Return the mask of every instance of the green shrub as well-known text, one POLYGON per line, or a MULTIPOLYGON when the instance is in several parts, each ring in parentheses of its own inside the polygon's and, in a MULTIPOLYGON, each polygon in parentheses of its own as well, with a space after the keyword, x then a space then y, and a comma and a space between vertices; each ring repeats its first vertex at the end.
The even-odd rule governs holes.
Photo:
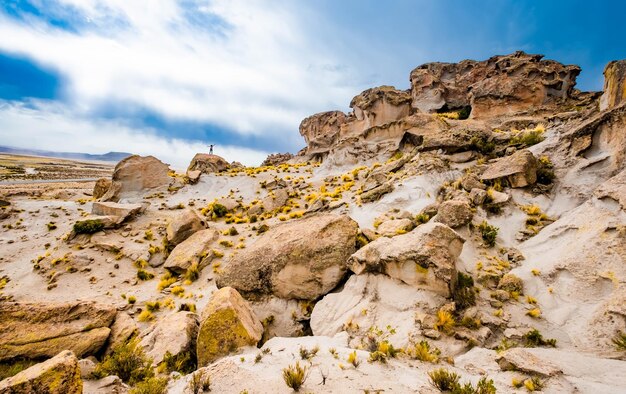
POLYGON ((459 387, 459 375, 453 372, 450 372, 444 368, 440 368, 429 372, 428 375, 433 386, 443 392, 446 391, 451 391, 454 389, 459 387))
POLYGON ((490 154, 494 151, 496 146, 495 142, 484 136, 475 136, 470 140, 470 144, 473 150, 477 151, 483 154, 490 154))
POLYGON ((143 281, 149 280, 153 278, 154 278, 154 274, 151 273, 143 269, 139 269, 137 272, 137 278, 143 281))
POLYGON ((291 365, 286 368, 282 370, 283 374, 283 378, 287 386, 297 392, 307 379, 308 375, 308 370, 307 366, 301 367, 298 360, 293 366, 291 365))
POLYGON ((134 339, 126 343, 116 346, 111 354, 106 356, 102 362, 97 365, 93 374, 95 378, 102 378, 111 375, 116 375, 126 383, 133 385, 154 376, 152 365, 152 360, 145 355, 142 347, 138 345, 138 340, 134 339))
POLYGON ((79 221, 74 224, 73 229, 76 234, 92 234, 100 231, 104 229, 104 224, 100 220, 96 219, 89 219, 87 220, 79 221))
POLYGON ((543 127, 538 127, 534 129, 522 131, 517 134, 509 141, 509 145, 518 145, 524 147, 528 147, 537 144, 541 142, 545 139, 544 135, 544 131, 545 131, 543 127))
POLYGON ((214 203, 212 206, 212 211, 214 215, 218 218, 224 217, 228 212, 228 209, 223 205, 218 203, 214 203))
POLYGON ((552 183, 556 176, 553 169, 554 166, 550 159, 546 156, 541 156, 538 161, 537 176, 537 183, 548 185, 552 183))
POLYGON ((545 346, 556 347, 556 339, 544 339, 541 333, 536 329, 534 329, 524 334, 523 338, 525 342, 525 347, 534 347, 545 346))
POLYGON ((478 228, 481 233, 482 238, 485 243, 488 247, 494 247, 496 239, 498 234, 499 228, 491 225, 486 221, 483 221, 478 228))
POLYGON ((421 213, 415 216, 415 221, 419 224, 423 224, 428 222, 431 218, 427 213, 421 213))
POLYGON ((203 371, 197 371, 192 374, 190 381, 190 387, 193 394, 198 394, 206 391, 210 391, 210 376, 203 371))
POLYGON ((196 355, 191 351, 185 351, 178 354, 174 356, 168 350, 165 355, 161 364, 167 372, 172 372, 176 371, 182 374, 187 374, 195 371, 197 366, 196 361, 196 355))
POLYGON ((167 378, 160 378, 152 377, 136 384, 136 386, 131 389, 129 393, 132 394, 165 394, 167 386, 168 380, 167 378))
POLYGON ((473 278, 469 275, 459 272, 457 275, 457 284, 454 293, 453 297, 455 302, 456 309, 461 310, 476 304, 476 289, 474 286, 474 282, 473 278))
POLYGON ((24 370, 38 363, 37 361, 29 360, 14 360, 9 362, 4 363, 0 363, 0 380, 7 379, 5 378, 11 377, 24 370))
POLYGON ((199 278, 200 274, 199 264, 197 262, 193 262, 186 271, 185 274, 185 279, 187 279, 192 282, 197 280, 199 278))

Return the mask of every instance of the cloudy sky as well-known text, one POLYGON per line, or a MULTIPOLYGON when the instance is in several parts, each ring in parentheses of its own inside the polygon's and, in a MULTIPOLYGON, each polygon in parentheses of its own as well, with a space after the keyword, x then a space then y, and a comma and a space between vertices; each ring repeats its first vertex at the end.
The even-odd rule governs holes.
POLYGON ((626 58, 626 1, 549 1, 481 0, 473 1, 283 0, 0 0, 0 145, 47 150, 93 153, 117 151, 154 155, 175 166, 185 167, 195 152, 205 150, 208 143, 216 144, 216 154, 251 165, 259 164, 269 152, 295 152, 305 145, 297 130, 301 119, 313 113, 334 109, 348 110, 350 98, 369 87, 385 84, 407 89, 409 71, 424 62, 480 59, 522 50, 584 67, 577 86, 584 90, 601 90, 603 66, 610 60, 626 58))

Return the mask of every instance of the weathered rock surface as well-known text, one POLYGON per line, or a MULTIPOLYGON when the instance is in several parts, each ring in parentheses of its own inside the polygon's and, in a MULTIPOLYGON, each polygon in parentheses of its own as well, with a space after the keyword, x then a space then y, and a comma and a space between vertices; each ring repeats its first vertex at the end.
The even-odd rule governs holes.
POLYGON ((94 199, 98 199, 105 195, 112 183, 111 179, 105 178, 101 178, 96 181, 96 182, 94 186, 93 193, 93 197, 94 199))
POLYGON ((116 216, 120 218, 120 222, 122 222, 133 216, 137 215, 142 212, 143 208, 142 204, 126 204, 111 202, 94 202, 92 205, 92 215, 109 216, 116 216))
POLYGON ((205 174, 219 172, 224 171, 230 168, 230 164, 226 160, 221 157, 217 155, 201 153, 199 153, 194 156, 187 169, 187 174, 191 171, 199 171, 205 174))
POLYGON ((349 268, 358 275, 367 272, 380 272, 417 288, 430 290, 448 298, 454 290, 456 278, 456 271, 455 260, 460 254, 465 240, 452 229, 440 223, 429 222, 408 233, 391 238, 381 237, 363 247, 351 256, 348 261, 349 268))
POLYGON ((340 111, 330 111, 313 115, 304 119, 299 126, 300 133, 304 138, 307 144, 307 148, 306 153, 310 155, 321 153, 325 153, 337 142, 339 135, 341 126, 346 120, 346 115, 340 111))
POLYGON ((285 189, 274 189, 271 194, 267 196, 262 200, 261 205, 265 211, 271 212, 282 207, 286 204, 289 197, 289 192, 285 189))
POLYGON ((83 381, 83 394, 126 394, 130 391, 130 387, 124 383, 119 377, 113 375, 97 380, 87 380, 83 381))
POLYGON ((111 329, 109 337, 107 341, 107 346, 105 354, 110 354, 116 347, 125 343, 132 337, 138 333, 137 323, 125 312, 117 312, 113 323, 110 328, 111 329))
POLYGON ((390 237, 401 234, 411 231, 414 227, 412 220, 404 218, 406 219, 397 219, 389 220, 385 221, 378 226, 377 231, 380 235, 390 237))
POLYGON ((382 86, 374 88, 368 89, 352 99, 350 106, 353 110, 353 118, 342 126, 341 132, 342 136, 347 136, 355 133, 359 134, 364 130, 398 120, 409 115, 411 111, 411 97, 409 91, 400 91, 391 86, 382 86))
POLYGON ((395 328, 396 333, 392 335, 391 340, 394 346, 406 346, 412 334, 416 333, 415 315, 417 310, 416 305, 434 307, 444 302, 443 298, 424 291, 420 290, 384 275, 365 274, 351 276, 339 292, 327 294, 324 298, 317 302, 312 312, 310 324, 314 335, 319 336, 333 336, 340 332, 345 330, 355 337, 365 336, 371 326, 382 328, 389 325, 395 328))
POLYGON ((313 300, 333 289, 343 277, 346 271, 345 261, 355 251, 356 237, 359 227, 350 217, 331 214, 317 214, 301 219, 279 224, 271 228, 253 243, 235 255, 226 266, 223 273, 217 278, 218 287, 231 286, 245 294, 273 294, 279 297, 289 299, 304 299, 313 300))
POLYGON ((600 110, 606 110, 617 106, 626 101, 626 60, 621 60, 617 61, 613 61, 607 64, 604 71, 604 75, 605 79, 604 83, 603 94, 600 99, 600 110))
POLYGON ((168 186, 173 179, 168 175, 169 171, 169 166, 152 156, 143 157, 137 155, 133 155, 120 161, 116 166, 112 178, 112 183, 106 194, 102 198, 103 201, 118 201, 122 198, 129 196, 133 196, 150 190, 168 186))
POLYGON ((294 155, 290 153, 278 153, 274 154, 270 154, 261 164, 261 166, 275 166, 286 162, 290 160, 294 157, 294 155))
POLYGON ((188 238, 193 234, 205 228, 204 220, 192 209, 184 209, 181 213, 177 214, 174 218, 168 225, 166 230, 168 243, 172 245, 177 245, 179 244, 188 238))
POLYGON ((562 373, 562 371, 556 366, 550 362, 542 359, 536 356, 524 348, 512 348, 501 354, 501 355, 496 359, 502 370, 511 370, 549 377, 562 373))
POLYGON ((139 345, 143 347, 146 355, 152 359, 156 366, 163 361, 167 353, 173 357, 190 357, 195 358, 196 342, 199 329, 199 324, 198 317, 195 313, 182 311, 167 315, 156 323, 151 331, 142 337, 139 345))
POLYGON ((515 188, 519 188, 534 184, 537 179, 537 160, 530 150, 524 149, 516 152, 509 156, 505 157, 490 165, 481 176, 481 180, 488 181, 498 179, 506 179, 511 187, 515 188))
POLYGON ((471 221, 473 214, 471 207, 466 201, 454 200, 448 200, 439 205, 437 214, 433 220, 444 224, 452 228, 456 228, 467 224, 471 221))
POLYGON ((247 303, 235 289, 229 287, 225 287, 213 293, 209 302, 202 312, 200 322, 201 320, 197 341, 197 357, 199 366, 204 366, 240 347, 256 345, 263 335, 263 326, 247 303))
POLYGON ((212 244, 219 238, 219 232, 212 229, 205 229, 195 233, 174 248, 167 258, 164 265, 165 268, 180 274, 185 273, 190 266, 195 263, 200 264, 205 257, 209 257, 208 254, 212 244))
POLYGON ((568 98, 572 93, 576 78, 580 72, 579 66, 566 66, 552 60, 542 60, 543 55, 533 55, 522 52, 516 52, 509 55, 493 57, 484 61, 465 60, 458 63, 429 63, 418 67, 412 71, 410 76, 413 107, 425 112, 432 112, 459 109, 471 106, 471 117, 481 118, 532 110, 548 103, 568 98))
POLYGON ((42 303, 29 303, 1 302, 0 307, 0 361, 10 360, 16 358, 33 358, 52 357, 64 350, 71 350, 79 357, 95 354, 105 344, 110 332, 110 326, 117 312, 114 307, 95 304, 87 302, 50 304, 42 303))
POLYGON ((66 350, 59 353, 53 357, 41 363, 35 365, 15 375, 0 382, 0 393, 15 394, 25 393, 67 394, 82 394, 83 388, 81 373, 76 356, 70 351, 66 350))

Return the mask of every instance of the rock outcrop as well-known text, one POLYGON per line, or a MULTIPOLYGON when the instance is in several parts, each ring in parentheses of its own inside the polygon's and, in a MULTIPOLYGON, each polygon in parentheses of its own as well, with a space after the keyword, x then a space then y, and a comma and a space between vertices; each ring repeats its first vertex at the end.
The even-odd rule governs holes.
POLYGON ((276 153, 274 154, 270 154, 261 164, 261 166, 274 166, 285 163, 286 162, 290 160, 294 157, 294 155, 290 153, 276 153))
POLYGON ((221 157, 217 155, 201 153, 199 153, 194 156, 187 169, 187 173, 190 173, 192 171, 199 171, 204 174, 213 173, 224 171, 230 168, 230 164, 226 160, 221 157))
POLYGON ((608 63, 604 71, 604 75, 605 79, 604 83, 603 94, 600 99, 600 110, 604 110, 613 108, 625 102, 626 102, 626 60, 620 60, 608 63))
POLYGON ((351 256, 348 262, 350 268, 356 275, 368 272, 380 272, 414 287, 429 290, 446 297, 450 297, 454 290, 456 278, 456 258, 460 255, 464 241, 462 237, 449 227, 440 223, 429 222, 408 233, 391 238, 381 237, 366 245, 351 256))
POLYGON ((356 237, 359 225, 347 216, 328 214, 317 214, 302 219, 280 224, 273 227, 245 249, 236 254, 225 267, 224 272, 216 279, 219 287, 230 286, 247 295, 262 294, 273 294, 281 298, 313 300, 327 293, 339 283, 346 271, 345 261, 355 251, 356 237))
POLYGON ((192 209, 184 209, 181 213, 177 214, 174 218, 168 225, 166 230, 168 243, 175 246, 181 243, 195 233, 205 228, 204 220, 192 209))
POLYGON ((198 317, 195 313, 182 311, 170 314, 166 316, 155 324, 150 332, 143 336, 139 344, 144 349, 146 356, 150 357, 153 361, 154 365, 160 364, 165 358, 167 354, 175 359, 186 360, 187 362, 195 364, 196 341, 199 329, 199 324, 198 317))
POLYGON ((505 157, 490 165, 481 176, 481 181, 490 181, 498 179, 505 179, 512 188, 519 188, 533 185, 537 180, 537 172, 538 162, 534 155, 527 148, 514 153, 510 156, 505 157))
POLYGON ((171 183, 172 179, 168 174, 169 170, 169 166, 152 156, 143 157, 136 155, 125 158, 116 165, 112 178, 112 183, 105 195, 100 198, 104 201, 112 201, 117 202, 122 198, 140 195, 147 191, 154 189, 165 188, 171 183))
POLYGON ((316 114, 304 119, 299 126, 300 133, 304 138, 307 144, 306 155, 314 155, 328 152, 333 145, 335 145, 339 137, 341 125, 346 122, 346 115, 340 111, 331 111, 316 114))
POLYGON ((199 366, 204 366, 240 347, 256 345, 262 337, 263 327, 261 323, 247 303, 235 289, 229 287, 225 287, 214 292, 209 302, 202 312, 200 320, 200 326, 197 338, 197 357, 199 366))
POLYGON ((106 342, 110 332, 110 326, 116 314, 116 308, 109 306, 105 306, 87 302, 50 304, 42 303, 29 303, 1 302, 0 307, 0 361, 4 361, 19 358, 28 358, 35 359, 45 357, 52 357, 64 350, 70 350, 78 357, 96 354, 106 342))
POLYGON ((0 382, 0 393, 12 394, 31 393, 62 394, 82 394, 83 388, 81 373, 76 356, 70 351, 64 350, 53 357, 41 363, 35 365, 15 375, 0 382))
POLYGON ((181 274, 185 273, 193 264, 197 264, 200 269, 204 267, 200 264, 205 259, 210 258, 209 253, 212 244, 219 238, 219 234, 216 230, 210 229, 205 229, 195 233, 174 248, 165 261, 164 267, 174 272, 181 274))
POLYGON ((105 178, 101 178, 96 181, 96 182, 94 186, 93 193, 93 197, 94 199, 98 199, 105 195, 109 189, 112 183, 111 179, 105 178))

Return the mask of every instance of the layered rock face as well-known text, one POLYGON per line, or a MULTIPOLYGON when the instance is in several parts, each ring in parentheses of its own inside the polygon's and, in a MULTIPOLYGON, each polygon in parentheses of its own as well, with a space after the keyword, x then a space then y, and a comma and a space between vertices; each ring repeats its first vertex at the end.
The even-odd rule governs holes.
POLYGON ((604 85, 603 94, 600 100, 600 109, 603 110, 615 107, 622 103, 626 102, 626 60, 622 60, 618 61, 612 61, 605 67, 604 74, 605 80, 604 85))
POLYGON ((306 155, 314 155, 327 152, 337 141, 339 137, 341 125, 345 123, 347 117, 342 111, 330 111, 313 115, 303 120, 299 127, 300 134, 303 136, 307 144, 306 155))
POLYGON ((413 70, 410 76, 413 107, 423 112, 433 112, 471 107, 471 117, 482 118, 531 110, 558 100, 568 98, 572 93, 576 78, 580 72, 579 66, 565 66, 558 62, 542 59, 543 55, 531 55, 519 52, 510 55, 493 57, 485 61, 466 60, 459 63, 431 63, 423 65, 413 70))
POLYGON ((15 303, 3 302, 0 306, 0 361, 4 361, 19 358, 33 358, 52 357, 64 350, 71 350, 79 357, 97 353, 105 343, 111 331, 109 327, 115 318, 116 310, 113 306, 105 306, 87 302, 81 303, 46 304, 15 303))

